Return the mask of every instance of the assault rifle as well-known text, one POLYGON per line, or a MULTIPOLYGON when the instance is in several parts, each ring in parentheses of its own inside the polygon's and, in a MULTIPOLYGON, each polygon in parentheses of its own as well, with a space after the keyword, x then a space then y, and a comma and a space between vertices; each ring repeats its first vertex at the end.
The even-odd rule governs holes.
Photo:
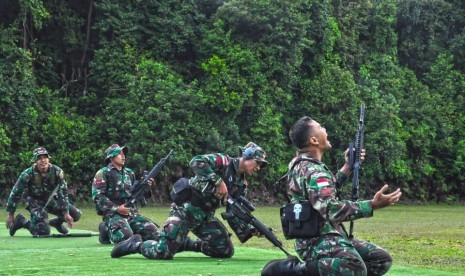
MULTIPOLYGON (((365 105, 361 104, 360 108, 360 112, 359 123, 354 143, 349 143, 349 165, 353 175, 352 182, 352 190, 351 201, 357 201, 359 197, 359 179, 361 164, 361 153, 363 148, 364 138, 364 123, 365 105)), ((353 222, 351 219, 350 223, 350 227, 349 238, 353 238, 353 222)))
POLYGON ((162 158, 152 169, 144 178, 143 180, 138 182, 132 187, 130 196, 127 200, 125 204, 125 208, 126 207, 136 206, 135 205, 139 198, 144 196, 149 186, 147 181, 151 178, 155 178, 161 170, 164 165, 172 154, 173 154, 173 150, 171 150, 166 157, 162 158))
POLYGON ((31 237, 36 238, 57 238, 76 237, 86 237, 99 236, 99 233, 69 233, 67 234, 59 234, 41 235, 34 235, 31 237))
POLYGON ((242 196, 238 196, 236 199, 228 195, 227 203, 229 206, 229 212, 223 213, 222 214, 223 219, 227 220, 232 218, 237 217, 245 223, 250 224, 255 227, 258 232, 262 234, 274 245, 280 249, 289 257, 293 256, 283 248, 283 245, 269 227, 266 226, 251 214, 255 209, 252 203, 242 196))

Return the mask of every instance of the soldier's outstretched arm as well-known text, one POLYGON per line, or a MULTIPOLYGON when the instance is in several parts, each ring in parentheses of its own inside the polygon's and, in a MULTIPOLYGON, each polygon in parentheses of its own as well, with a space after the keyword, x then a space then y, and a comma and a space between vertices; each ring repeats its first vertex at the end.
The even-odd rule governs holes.
POLYGON ((398 202, 402 194, 402 193, 399 188, 395 191, 389 194, 385 194, 383 193, 387 191, 389 185, 384 185, 375 195, 372 201, 372 208, 374 209, 378 209, 393 205, 398 202))

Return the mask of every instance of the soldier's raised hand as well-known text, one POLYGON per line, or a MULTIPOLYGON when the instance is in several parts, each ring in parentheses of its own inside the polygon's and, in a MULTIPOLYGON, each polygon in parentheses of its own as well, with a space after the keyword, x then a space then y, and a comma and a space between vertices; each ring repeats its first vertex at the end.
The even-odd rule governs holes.
POLYGON ((385 194, 383 193, 387 191, 389 185, 385 185, 377 192, 372 200, 372 208, 374 209, 378 209, 386 207, 394 204, 398 202, 402 193, 399 188, 395 191, 389 194, 385 194))

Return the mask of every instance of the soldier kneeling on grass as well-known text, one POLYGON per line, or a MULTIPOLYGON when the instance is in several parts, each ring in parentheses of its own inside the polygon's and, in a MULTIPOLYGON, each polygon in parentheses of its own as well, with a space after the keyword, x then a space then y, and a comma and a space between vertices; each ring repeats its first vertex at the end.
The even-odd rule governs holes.
MULTIPOLYGON (((338 188, 342 186, 352 172, 349 159, 349 150, 345 152, 345 163, 335 176, 321 160, 324 154, 332 148, 325 128, 309 117, 305 116, 298 120, 290 129, 289 136, 292 142, 298 149, 297 154, 290 163, 284 179, 287 184, 287 189, 290 196, 290 212, 285 211, 284 220, 296 227, 283 227, 284 233, 287 237, 295 238, 295 249, 302 261, 295 257, 270 261, 261 272, 261 276, 316 275, 384 275, 390 268, 392 264, 392 258, 386 250, 370 242, 355 238, 346 231, 342 222, 373 216, 373 211, 390 206, 398 202, 402 194, 399 188, 390 194, 385 194, 388 188, 386 184, 375 195, 372 200, 361 200, 357 201, 341 199, 338 195, 338 188), (305 214, 309 214, 307 220, 301 219, 305 214)), ((360 155, 363 160, 366 152, 361 150, 360 155)))
MULTIPOLYGON (((215 217, 215 212, 228 195, 235 198, 246 194, 247 186, 246 176, 251 176, 267 165, 266 152, 260 147, 254 143, 250 142, 244 148, 240 147, 241 151, 241 157, 231 157, 223 153, 214 153, 195 156, 189 164, 196 176, 189 179, 185 178, 179 179, 173 186, 173 191, 190 191, 179 198, 172 196, 174 202, 171 206, 170 214, 163 227, 159 236, 153 240, 143 240, 140 235, 135 235, 115 246, 111 253, 112 258, 117 258, 132 254, 138 253, 149 259, 172 259, 175 254, 184 251, 200 252, 214 258, 231 258, 234 253, 234 247, 227 229, 219 219, 215 217), (199 240, 191 240, 188 235, 191 231, 199 240)), ((237 217, 231 217, 226 220, 239 239, 243 243, 253 236, 262 235, 251 225, 242 221, 237 217)))
POLYGON ((50 235, 51 231, 50 226, 56 227, 57 231, 63 234, 68 234, 68 229, 62 224, 66 221, 69 227, 73 227, 74 223, 80 219, 82 212, 70 203, 67 194, 67 184, 64 178, 63 170, 59 167, 50 163, 51 158, 45 148, 39 147, 33 151, 32 166, 23 171, 14 186, 9 196, 6 209, 9 214, 6 221, 6 226, 10 231, 10 235, 14 236, 17 230, 23 228, 28 229, 32 235, 50 235), (21 214, 14 216, 19 201, 23 194, 27 205, 26 209, 30 212, 31 221, 29 221, 21 214), (58 216, 50 220, 48 218, 48 212, 58 216))

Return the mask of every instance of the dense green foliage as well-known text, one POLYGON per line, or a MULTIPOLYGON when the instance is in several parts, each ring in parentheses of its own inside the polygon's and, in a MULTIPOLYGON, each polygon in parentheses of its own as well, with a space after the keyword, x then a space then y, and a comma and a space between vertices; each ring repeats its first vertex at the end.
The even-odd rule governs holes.
POLYGON ((150 168, 172 148, 177 152, 160 177, 160 183, 170 185, 170 169, 175 165, 186 166, 193 155, 217 151, 238 155, 238 146, 254 141, 267 151, 270 165, 251 181, 251 195, 263 201, 273 201, 272 185, 285 170, 295 150, 289 142, 287 132, 292 123, 301 116, 308 115, 320 122, 327 128, 334 149, 324 160, 335 170, 339 164, 335 162, 355 135, 359 104, 363 102, 367 105, 365 147, 368 153, 362 174, 362 197, 369 197, 385 182, 404 189, 404 199, 447 202, 463 200, 465 196, 465 118, 464 114, 465 70, 465 3, 457 0, 444 1, 394 0, 379 1, 301 0, 286 2, 275 0, 112 1, 108 0, 61 1, 45 0, 0 1, 0 148, 0 200, 4 200, 22 170, 29 166, 32 150, 38 146, 45 146, 53 157, 52 161, 63 168, 76 200, 89 200, 91 181, 97 169, 103 165, 103 150, 114 142, 130 147, 128 165, 139 173, 150 168))

